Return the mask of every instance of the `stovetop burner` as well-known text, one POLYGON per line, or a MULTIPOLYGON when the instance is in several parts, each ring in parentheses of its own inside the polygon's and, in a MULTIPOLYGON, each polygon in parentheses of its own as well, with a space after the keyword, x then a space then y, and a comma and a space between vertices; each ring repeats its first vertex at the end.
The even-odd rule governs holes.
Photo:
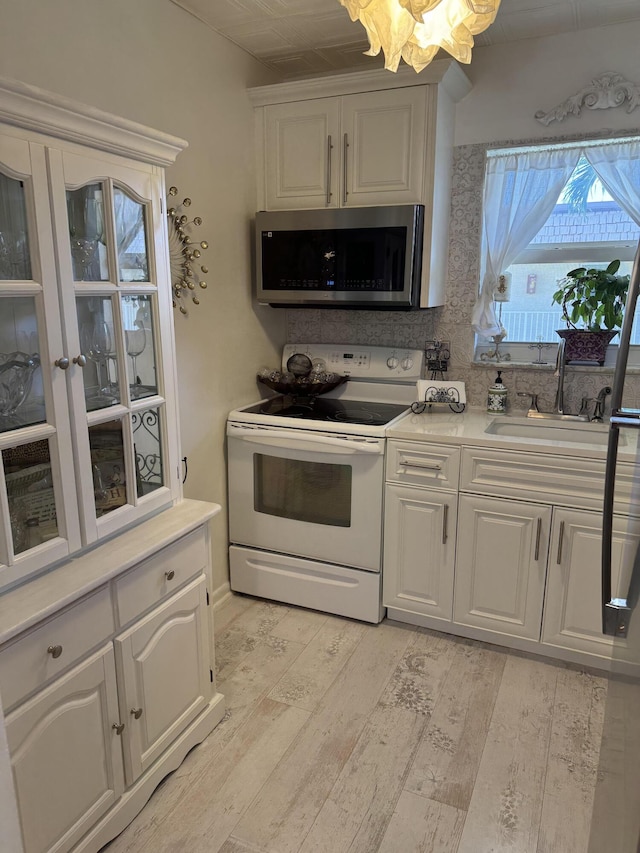
POLYGON ((264 401, 245 410, 246 412, 293 419, 339 422, 349 424, 361 424, 375 426, 383 426, 406 410, 408 406, 401 404, 326 398, 322 397, 311 398, 307 401, 295 400, 285 397, 275 397, 264 401))

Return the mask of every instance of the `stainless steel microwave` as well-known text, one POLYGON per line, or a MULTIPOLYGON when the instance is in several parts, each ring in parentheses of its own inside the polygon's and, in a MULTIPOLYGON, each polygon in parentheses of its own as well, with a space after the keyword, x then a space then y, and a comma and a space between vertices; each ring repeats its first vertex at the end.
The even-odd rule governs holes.
POLYGON ((424 223, 424 205, 402 205, 395 206, 264 212, 256 214, 256 272, 258 301, 272 306, 409 309, 419 307, 424 223))

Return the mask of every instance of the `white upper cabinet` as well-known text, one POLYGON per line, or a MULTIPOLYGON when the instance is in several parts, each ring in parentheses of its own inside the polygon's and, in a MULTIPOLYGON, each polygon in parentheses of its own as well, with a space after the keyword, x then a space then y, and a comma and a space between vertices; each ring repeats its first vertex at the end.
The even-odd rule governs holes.
POLYGON ((339 192, 339 177, 340 127, 338 99, 319 99, 291 104, 268 106, 265 110, 265 133, 264 164, 268 209, 317 208, 325 206, 338 206, 339 192))
POLYGON ((264 161, 267 210, 419 203, 422 198, 426 140, 425 117, 429 91, 428 86, 358 94, 337 98, 324 98, 265 107, 265 138, 264 161))
POLYGON ((67 102, 13 82, 0 80, 0 589, 17 582, 93 542, 178 500, 181 494, 174 380, 170 281, 168 267, 162 163, 171 162, 180 147, 171 137, 145 138, 142 127, 116 118, 108 124, 96 110, 74 113, 67 102))

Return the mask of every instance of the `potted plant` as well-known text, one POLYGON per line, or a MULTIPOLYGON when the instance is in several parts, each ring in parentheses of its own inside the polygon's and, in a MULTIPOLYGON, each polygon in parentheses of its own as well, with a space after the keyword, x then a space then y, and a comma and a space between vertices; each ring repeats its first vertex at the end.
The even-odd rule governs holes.
POLYGON ((604 365, 607 346, 621 327, 630 279, 629 275, 616 275, 620 265, 620 260, 614 260, 604 269, 579 267, 571 271, 561 280, 559 288, 552 296, 552 301, 562 307, 563 317, 567 324, 567 329, 557 330, 557 334, 566 341, 565 361, 588 361, 604 365))

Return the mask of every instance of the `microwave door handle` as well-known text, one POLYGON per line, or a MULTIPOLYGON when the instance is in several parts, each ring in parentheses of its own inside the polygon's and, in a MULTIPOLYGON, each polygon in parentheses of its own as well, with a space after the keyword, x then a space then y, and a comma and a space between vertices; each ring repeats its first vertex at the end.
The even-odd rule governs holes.
POLYGON ((305 444, 310 451, 315 447, 323 448, 330 447, 351 454, 362 453, 379 455, 383 453, 383 444, 379 441, 367 443, 325 435, 304 436, 294 432, 271 430, 254 430, 250 428, 245 429, 234 427, 230 437, 240 437, 243 441, 268 446, 274 446, 294 449, 295 448, 305 449, 305 444))

